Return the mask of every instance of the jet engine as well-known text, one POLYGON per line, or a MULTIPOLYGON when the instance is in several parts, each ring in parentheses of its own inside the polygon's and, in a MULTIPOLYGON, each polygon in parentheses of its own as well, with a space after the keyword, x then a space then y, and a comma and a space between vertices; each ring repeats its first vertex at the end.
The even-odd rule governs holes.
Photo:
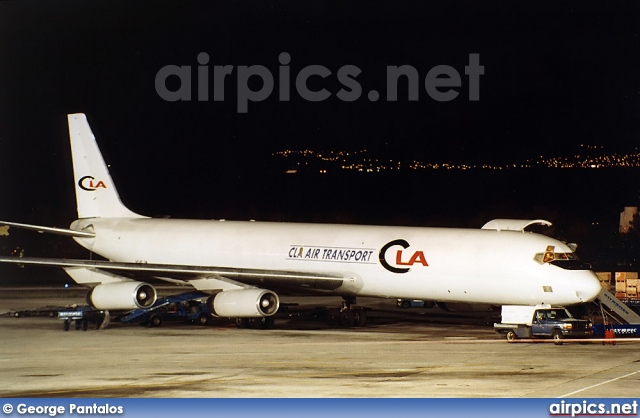
POLYGON ((146 283, 131 281, 123 281, 121 282, 116 282, 101 284, 91 289, 87 295, 87 303, 96 309, 105 310, 127 310, 150 307, 155 303, 157 295, 154 287, 146 283))
POLYGON ((277 311, 279 307, 279 299, 276 293, 268 290, 253 288, 248 289, 231 290, 218 293, 209 297, 207 301, 207 305, 213 314, 220 317, 268 317, 274 315, 277 311))

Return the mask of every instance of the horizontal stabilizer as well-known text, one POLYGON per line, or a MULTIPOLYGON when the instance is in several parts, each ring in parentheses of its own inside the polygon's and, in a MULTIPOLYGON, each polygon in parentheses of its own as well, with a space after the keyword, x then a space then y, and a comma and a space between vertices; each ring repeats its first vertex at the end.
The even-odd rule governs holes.
POLYGON ((11 227, 36 231, 40 233, 48 233, 67 236, 73 237, 86 238, 94 238, 95 234, 91 232, 79 231, 68 229, 52 227, 48 227, 35 225, 25 224, 12 222, 0 221, 0 225, 3 225, 11 227))

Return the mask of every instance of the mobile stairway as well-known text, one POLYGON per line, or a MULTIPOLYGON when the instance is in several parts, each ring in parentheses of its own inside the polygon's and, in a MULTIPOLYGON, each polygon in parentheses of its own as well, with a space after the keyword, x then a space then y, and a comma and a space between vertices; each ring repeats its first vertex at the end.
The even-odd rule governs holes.
POLYGON ((603 320, 603 324, 594 324, 593 329, 594 335, 599 336, 605 336, 605 330, 611 330, 616 337, 640 337, 640 315, 624 302, 615 297, 616 296, 602 287, 599 295, 596 300, 599 305, 600 310, 603 320))

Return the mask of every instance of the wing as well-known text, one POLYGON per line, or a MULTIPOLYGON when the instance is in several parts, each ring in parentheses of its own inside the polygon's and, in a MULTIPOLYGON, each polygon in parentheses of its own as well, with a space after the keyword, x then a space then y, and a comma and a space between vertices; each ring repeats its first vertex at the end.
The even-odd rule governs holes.
POLYGON ((190 266, 144 263, 131 263, 96 260, 61 259, 19 257, 0 257, 0 262, 25 265, 55 266, 64 268, 76 282, 90 286, 108 282, 138 279, 145 276, 176 284, 192 286, 202 291, 225 290, 242 287, 256 287, 267 288, 285 294, 310 294, 336 291, 342 287, 346 291, 360 282, 354 278, 349 278, 341 275, 309 272, 250 269, 204 266, 190 266))

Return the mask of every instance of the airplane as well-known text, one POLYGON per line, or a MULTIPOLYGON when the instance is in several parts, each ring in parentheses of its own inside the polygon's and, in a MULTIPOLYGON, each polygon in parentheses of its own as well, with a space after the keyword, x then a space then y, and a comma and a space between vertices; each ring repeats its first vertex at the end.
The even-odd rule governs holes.
POLYGON ((24 265, 61 266, 76 283, 90 287, 86 300, 99 310, 129 310, 153 306, 157 296, 155 287, 139 278, 145 276, 180 285, 186 285, 208 294, 207 304, 216 316, 236 319, 239 326, 271 327, 280 303, 279 295, 335 295, 344 299, 337 315, 344 326, 365 326, 365 308, 356 305, 357 297, 371 297, 496 305, 569 305, 591 301, 598 296, 601 286, 590 266, 578 259, 570 245, 544 235, 525 231, 532 224, 551 225, 545 220, 496 219, 477 229, 265 222, 152 218, 135 213, 122 203, 85 115, 79 112, 68 116, 78 217, 67 229, 0 221, 1 225, 63 235, 73 238, 78 244, 107 260, 84 260, 14 257, 0 257, 0 262, 24 265))

